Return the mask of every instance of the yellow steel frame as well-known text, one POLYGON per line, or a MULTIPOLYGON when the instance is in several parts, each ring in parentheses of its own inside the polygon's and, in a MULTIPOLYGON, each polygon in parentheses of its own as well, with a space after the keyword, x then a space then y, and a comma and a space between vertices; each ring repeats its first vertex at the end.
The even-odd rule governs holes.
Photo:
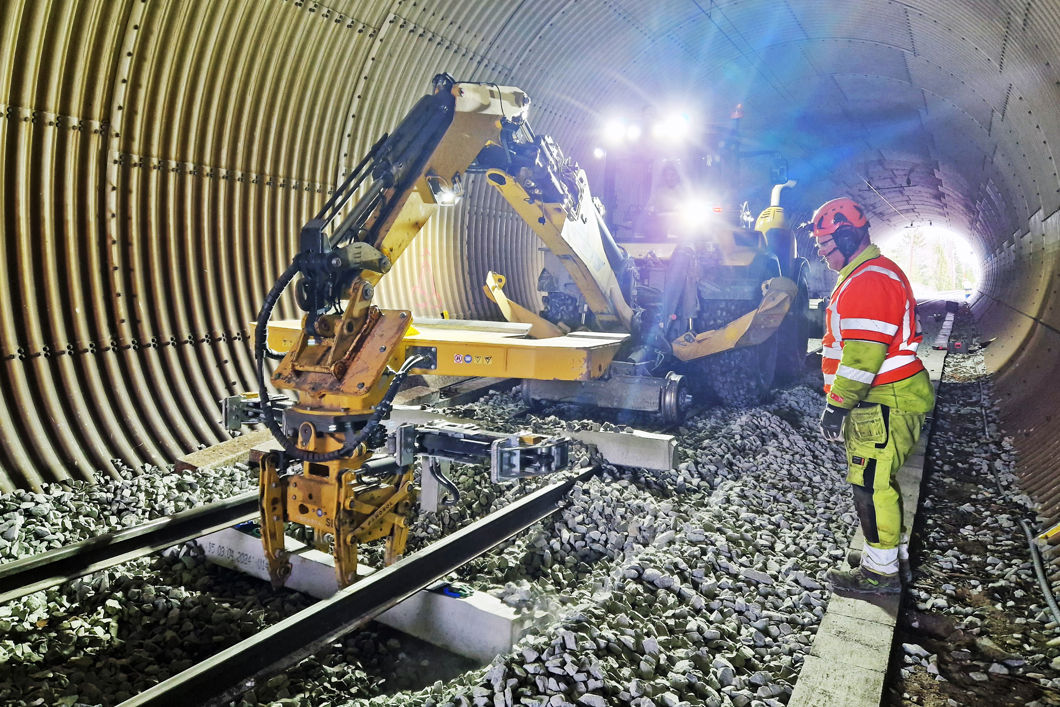
MULTIPOLYGON (((602 328, 630 331, 633 313, 621 291, 617 278, 607 259, 600 236, 594 206, 583 198, 580 204, 581 213, 568 216, 564 204, 540 202, 531 197, 522 185, 500 170, 487 170, 490 185, 495 187, 545 244, 563 263, 602 328)), ((589 195, 585 174, 579 169, 577 177, 582 195, 589 195)))
MULTIPOLYGON (((296 410, 303 418, 296 446, 312 453, 328 453, 344 449, 343 434, 319 434, 335 416, 372 414, 390 383, 386 370, 406 359, 411 346, 434 351, 437 367, 412 369, 414 373, 472 376, 586 380, 603 375, 627 334, 578 334, 533 341, 490 332, 478 338, 450 329, 409 331, 410 312, 380 310, 370 304, 373 289, 383 274, 365 268, 347 293, 348 303, 343 313, 317 316, 314 337, 305 333, 304 320, 274 323, 269 326, 268 345, 275 351, 288 352, 271 377, 274 387, 297 392, 296 410)), ((301 474, 279 477, 276 457, 264 456, 260 469, 262 534, 273 584, 282 585, 290 571, 284 547, 284 523, 290 520, 312 528, 319 538, 331 534, 338 582, 342 587, 356 580, 357 544, 385 537, 387 564, 403 553, 408 532, 405 516, 413 499, 412 472, 407 468, 386 479, 363 478, 359 470, 368 457, 363 447, 350 456, 323 463, 304 461, 301 474)), ((372 245, 392 263, 400 257, 438 208, 439 189, 458 190, 462 176, 484 146, 500 143, 502 120, 524 114, 530 101, 520 89, 482 84, 455 84, 452 120, 409 191, 391 186, 384 197, 397 207, 384 213, 385 222, 370 221, 363 226, 380 234, 372 245)), ((591 281, 593 271, 609 276, 602 288, 591 282, 581 282, 596 293, 589 298, 604 327, 629 329, 630 314, 598 243, 595 251, 577 252, 593 265, 581 275, 591 281), (623 308, 616 312, 605 298, 610 297, 623 308)), ((551 248, 573 256, 596 232, 585 218, 567 222, 564 212, 551 204, 538 232, 551 248), (575 241, 574 250, 565 245, 564 237, 575 241)), ((520 200, 518 186, 509 189, 506 198, 520 200)), ((512 203, 526 219, 524 205, 512 203)), ((538 224, 536 210, 529 222, 538 224)))
MULTIPOLYGON (((428 159, 412 190, 395 196, 404 200, 400 209, 391 216, 391 222, 382 224, 378 232, 382 235, 374 246, 392 262, 396 261, 412 242, 439 207, 428 184, 428 177, 455 189, 454 176, 461 177, 483 147, 490 144, 500 144, 501 118, 513 118, 525 113, 529 105, 529 97, 521 90, 513 87, 481 84, 458 83, 453 86, 455 102, 452 122, 428 159)), ((374 286, 382 278, 382 274, 366 269, 361 276, 374 286)))
MULTIPOLYGON (((520 338, 524 330, 502 329, 488 330, 457 320, 452 320, 445 326, 414 323, 397 347, 398 352, 407 355, 411 347, 433 348, 436 352, 437 368, 413 368, 412 373, 464 376, 519 378, 574 381, 596 379, 605 372, 622 344, 629 338, 627 334, 591 332, 574 332, 561 336, 544 339, 520 338)), ((267 344, 274 351, 284 352, 297 341, 302 329, 299 320, 282 320, 269 323, 267 344)))
POLYGON ((506 277, 490 270, 487 274, 487 282, 483 287, 483 291, 490 300, 497 304, 506 321, 530 324, 529 337, 535 339, 541 339, 561 336, 568 330, 551 322, 508 298, 503 291, 506 281, 506 277))

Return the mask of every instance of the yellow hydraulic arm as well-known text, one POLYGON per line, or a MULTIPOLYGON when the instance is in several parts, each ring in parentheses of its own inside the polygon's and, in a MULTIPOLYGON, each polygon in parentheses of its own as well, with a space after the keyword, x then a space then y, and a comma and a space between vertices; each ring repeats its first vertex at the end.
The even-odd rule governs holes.
MULTIPOLYGON (((631 333, 634 315, 620 287, 618 269, 625 258, 604 226, 590 194, 585 174, 546 136, 535 136, 525 120, 530 98, 520 89, 492 84, 460 83, 442 74, 391 134, 382 137, 301 231, 298 254, 267 295, 256 325, 255 348, 261 417, 282 449, 262 457, 260 469, 262 534, 274 583, 282 584, 288 567, 283 546, 283 523, 296 522, 312 528, 319 544, 331 548, 339 581, 344 586, 355 578, 358 543, 386 537, 388 563, 403 554, 407 532, 405 512, 415 498, 408 465, 375 459, 369 450, 379 444, 377 431, 404 376, 411 372, 535 378, 538 382, 598 383, 631 333), (481 172, 540 237, 569 277, 557 289, 573 284, 582 299, 562 308, 603 331, 566 333, 503 298, 503 277, 488 283, 491 296, 509 313, 534 327, 537 340, 489 332, 472 338, 464 324, 460 329, 413 327, 410 311, 380 309, 372 303, 375 286, 438 209, 459 199, 468 171, 481 172), (270 316, 282 293, 297 277, 297 300, 306 316, 284 334, 283 348, 271 342, 270 316), (271 377, 272 386, 293 393, 294 404, 285 408, 273 402, 266 389, 264 358, 282 358, 271 377), (284 473, 291 459, 301 463, 300 473, 284 473)), ((638 409, 666 408, 676 418, 685 397, 679 375, 655 380, 634 361, 598 387, 628 407, 631 393, 636 393, 638 409)), ((738 341, 759 336, 785 302, 747 323, 738 341)), ((561 458, 546 445, 538 445, 540 468, 551 468, 561 458)), ((688 350, 706 350, 717 342, 688 341, 688 350)))
MULTIPOLYGON (((441 204, 452 203, 461 194, 464 173, 484 149, 502 150, 502 128, 522 122, 530 99, 517 88, 454 82, 449 76, 436 76, 432 93, 421 98, 393 133, 382 138, 301 231, 299 252, 268 294, 258 317, 255 340, 260 416, 282 449, 260 457, 261 531, 273 583, 282 584, 289 570, 284 543, 284 523, 293 521, 312 528, 318 545, 331 548, 340 585, 351 583, 356 576, 357 544, 385 537, 387 563, 403 554, 408 530, 403 518, 414 497, 408 465, 374 459, 369 449, 378 444, 378 430, 401 381, 414 365, 428 363, 430 352, 408 353, 405 339, 412 322, 409 311, 381 310, 372 303, 374 287, 441 204), (280 356, 267 343, 270 316, 284 289, 298 277, 298 305, 306 312, 272 376, 272 385, 295 394, 295 403, 286 409, 274 404, 266 389, 264 358, 280 356), (283 473, 290 459, 302 463, 299 473, 283 473)), ((539 456, 544 469, 563 460, 546 445, 539 456)), ((247 420, 242 405, 232 402, 236 423, 247 420)))
POLYGON ((633 313, 621 290, 613 267, 604 251, 605 237, 598 219, 596 208, 592 201, 584 171, 568 165, 570 189, 565 202, 539 200, 528 194, 523 184, 501 170, 491 169, 487 173, 490 184, 500 192, 512 207, 543 241, 551 253, 560 259, 595 317, 600 329, 630 331, 633 313))

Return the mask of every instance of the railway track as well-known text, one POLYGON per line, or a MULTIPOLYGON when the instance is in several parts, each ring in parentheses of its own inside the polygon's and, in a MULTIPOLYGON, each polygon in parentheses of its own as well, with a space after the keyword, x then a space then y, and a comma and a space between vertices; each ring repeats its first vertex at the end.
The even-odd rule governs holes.
POLYGON ((567 473, 564 479, 546 486, 458 531, 422 550, 348 587, 277 624, 162 682, 123 704, 156 706, 219 703, 251 688, 258 679, 271 675, 323 648, 341 636, 363 625, 386 610, 556 511, 573 486, 592 477, 598 471, 594 466, 567 473))
MULTIPOLYGON (((193 666, 123 703, 127 705, 178 705, 219 703, 252 687, 257 680, 280 671, 361 626, 393 606, 559 509, 573 485, 586 481, 599 471, 594 466, 565 472, 562 478, 496 511, 420 551, 372 575, 193 666)), ((214 504, 0 566, 0 602, 8 602, 93 572, 106 569, 254 518, 258 513, 258 494, 256 490, 214 504)))
MULTIPOLYGON (((556 510, 571 487, 596 473, 590 468, 567 474, 565 479, 513 503, 441 541, 300 612, 133 697, 124 704, 178 704, 218 702, 246 691, 260 681, 335 641, 336 637, 358 628, 387 609, 556 510)), ((249 491, 227 500, 0 566, 0 602, 10 601, 228 527, 258 516, 258 492, 249 491)), ((674 468, 672 442, 665 461, 656 468, 674 468)), ((659 459, 657 440, 651 440, 651 458, 659 459)), ((652 466, 639 457, 627 466, 652 466)), ((678 425, 667 425, 665 431, 675 431, 678 425)), ((529 410, 521 409, 516 416, 522 417, 529 410)), ((703 412, 699 405, 691 414, 703 412)), ((470 402, 469 396, 458 402, 470 402)))
MULTIPOLYGON (((662 472, 609 468, 573 491, 550 521, 467 566, 459 576, 498 597, 513 577, 564 597, 563 609, 542 622, 490 668, 411 685, 393 697, 391 705, 428 704, 470 698, 469 692, 543 701, 561 693, 574 703, 583 692, 606 697, 605 704, 628 701, 630 671, 655 673, 636 682, 660 697, 674 684, 707 702, 721 698, 705 680, 731 680, 729 697, 784 701, 808 651, 829 595, 819 581, 845 549, 853 518, 842 476, 821 468, 830 448, 816 434, 817 387, 780 391, 769 405, 747 410, 709 410, 686 424, 679 442, 682 462, 662 472), (558 667, 597 666, 604 678, 583 669, 544 687, 536 679, 558 667)), ((35 649, 37 633, 50 632, 52 651, 7 662, 7 676, 0 676, 0 694, 25 702, 56 703, 66 693, 45 674, 72 669, 56 643, 75 641, 73 631, 57 624, 98 622, 93 628, 123 625, 117 644, 99 643, 74 653, 85 667, 81 675, 105 685, 105 698, 79 698, 86 703, 171 704, 216 701, 254 684, 254 699, 269 701, 296 694, 311 702, 381 696, 377 682, 393 679, 388 667, 367 661, 388 643, 368 628, 328 647, 316 629, 335 629, 329 618, 347 613, 358 626, 373 609, 370 595, 349 596, 349 604, 320 603, 315 628, 293 627, 298 600, 270 613, 266 622, 240 615, 242 624, 267 636, 254 654, 240 649, 249 631, 211 630, 210 617, 216 606, 262 605, 256 584, 240 579, 232 602, 227 580, 202 583, 218 573, 184 567, 176 557, 160 561, 159 578, 120 577, 118 593, 97 586, 113 572, 92 578, 91 591, 103 594, 83 602, 84 582, 48 594, 52 625, 38 628, 40 613, 26 617, 18 632, 0 630, 0 651, 20 641, 35 649), (219 654, 151 689, 147 685, 192 663, 167 652, 161 641, 141 642, 171 610, 204 635, 202 645, 231 645, 232 656, 219 654), (131 609, 107 619, 101 603, 131 600, 128 588, 154 587, 175 597, 150 616, 131 609), (311 661, 264 682, 260 677, 277 668, 279 647, 302 642, 286 660, 325 646, 311 661), (128 664, 135 652, 147 656, 159 670, 154 678, 143 679, 142 665, 128 664)), ((1045 645, 1029 592, 1034 580, 1014 564, 985 565, 977 589, 996 601, 1024 594, 1017 630, 1045 645)), ((947 522, 939 534, 944 544, 934 558, 925 558, 911 594, 919 605, 955 604, 961 597, 945 590, 955 525, 947 522)), ((990 664, 967 636, 961 651, 925 642, 923 637, 902 640, 939 651, 939 665, 956 684, 969 656, 985 681, 990 664)), ((1037 655, 1008 660, 989 673, 992 686, 1005 667, 1024 688, 1032 680, 1049 683, 1051 647, 1037 655)), ((973 382, 968 397, 939 408, 942 416, 975 410, 975 438, 994 426, 988 390, 973 382)), ((513 494, 485 490, 475 468, 452 471, 469 505, 486 510, 502 497, 515 508, 513 494)), ((428 543, 479 515, 420 517, 412 533, 428 543)), ((981 607, 959 607, 954 617, 976 628, 981 607)), ((589 421, 541 419, 556 434, 563 425, 586 426, 589 421)), ((503 398, 492 418, 516 424, 503 398)), ((426 578, 412 561, 430 556, 429 549, 408 558, 406 571, 426 578)), ((999 441, 997 458, 982 466, 985 475, 1007 459, 999 441)), ((966 513, 967 496, 950 502, 951 514, 966 513)), ((488 423, 489 401, 471 411, 488 423)), ((23 539, 41 526, 28 514, 23 539)), ((999 536, 995 558, 1010 557, 999 536)), ((992 500, 997 478, 986 478, 992 500)), ((264 584, 260 592, 271 603, 274 597, 264 584)), ((1015 481, 1007 472, 1001 480, 1010 487, 1015 481)), ((537 615, 540 604, 521 605, 537 615)), ((935 450, 949 460, 954 450, 935 450)), ((1007 648, 1018 650, 1014 632, 1007 648)), ((372 587, 359 583, 351 593, 372 587)))
MULTIPOLYGON (((127 701, 129 705, 208 703, 245 691, 263 676, 270 675, 361 626, 384 611, 555 511, 572 486, 598 472, 595 466, 564 473, 563 479, 520 499, 415 554, 371 576, 180 673, 127 701)), ((255 490, 197 508, 0 565, 0 603, 10 602, 219 531, 257 518, 259 511, 259 492, 255 490)), ((627 464, 670 468, 673 464, 673 441, 663 442, 664 435, 626 432, 608 433, 591 430, 572 433, 607 453, 616 447, 627 464)), ((424 416, 433 420, 437 414, 399 406, 394 415, 405 422, 424 416)), ((459 389, 456 403, 469 402, 492 388, 480 385, 473 393, 459 389)), ((195 464, 181 463, 184 471, 195 473, 195 464)), ((200 452, 190 457, 211 458, 200 452)))
POLYGON ((123 563, 252 519, 258 516, 258 492, 254 490, 210 505, 176 514, 117 532, 101 535, 86 541, 0 565, 0 603, 8 602, 82 576, 106 569, 123 563))

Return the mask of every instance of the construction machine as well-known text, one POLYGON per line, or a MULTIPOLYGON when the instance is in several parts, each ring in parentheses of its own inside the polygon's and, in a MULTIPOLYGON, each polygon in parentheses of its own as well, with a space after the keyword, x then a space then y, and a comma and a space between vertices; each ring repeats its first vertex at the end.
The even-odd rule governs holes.
POLYGON ((340 586, 355 580, 358 544, 385 537, 387 564, 403 554, 407 534, 406 515, 415 499, 411 468, 414 458, 490 461, 494 481, 555 472, 567 463, 567 440, 529 434, 507 435, 443 424, 384 427, 394 396, 407 374, 426 374, 522 378, 531 398, 574 401, 656 413, 678 421, 691 399, 682 367, 773 340, 803 290, 787 250, 788 279, 777 253, 783 218, 778 204, 763 213, 761 232, 718 228, 707 243, 698 232, 674 244, 670 253, 632 253, 615 243, 590 192, 586 174, 546 135, 534 134, 527 119, 530 98, 519 88, 457 81, 441 74, 393 132, 381 138, 300 232, 299 251, 268 293, 258 316, 254 342, 259 392, 225 400, 225 422, 231 430, 251 421, 266 424, 279 448, 260 457, 261 531, 273 584, 282 584, 290 570, 284 546, 284 525, 300 523, 332 550, 340 586), (504 275, 492 273, 484 288, 510 323, 417 320, 406 310, 384 310, 372 304, 375 287, 434 213, 459 199, 469 178, 486 178, 547 246, 547 264, 538 281, 546 307, 539 313, 509 300, 503 293, 504 275), (285 289, 293 283, 303 317, 297 321, 272 321, 272 312, 285 289), (746 305, 744 312, 721 321, 703 305, 714 295, 746 305), (294 397, 269 394, 265 361, 278 358, 271 386, 294 397), (665 272, 659 285, 653 280, 659 267, 665 272), (703 277, 714 266, 723 276, 703 277))
POLYGON ((685 112, 660 117, 647 108, 640 119, 613 121, 607 131, 607 149, 597 151, 604 164, 603 201, 607 226, 634 263, 633 299, 637 309, 656 314, 646 317, 666 327, 664 339, 670 343, 675 359, 664 362, 666 368, 686 374, 697 390, 730 404, 759 402, 776 383, 790 383, 803 371, 809 327, 808 261, 797 254, 796 243, 779 202, 782 189, 796 185, 787 179, 787 166, 781 155, 771 150, 744 151, 739 132, 743 106, 737 106, 728 124, 697 127, 685 112), (773 183, 770 205, 754 220, 743 195, 742 171, 749 159, 770 158, 769 175, 773 183))

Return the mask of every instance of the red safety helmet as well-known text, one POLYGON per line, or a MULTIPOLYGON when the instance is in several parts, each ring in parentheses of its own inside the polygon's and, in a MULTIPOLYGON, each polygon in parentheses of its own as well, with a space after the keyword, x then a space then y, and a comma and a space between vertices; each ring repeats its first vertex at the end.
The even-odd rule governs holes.
POLYGON ((829 201, 820 206, 815 212, 812 219, 814 237, 818 239, 833 234, 840 226, 851 226, 855 228, 860 228, 868 225, 868 220, 865 215, 863 208, 857 203, 848 197, 841 197, 829 201))

